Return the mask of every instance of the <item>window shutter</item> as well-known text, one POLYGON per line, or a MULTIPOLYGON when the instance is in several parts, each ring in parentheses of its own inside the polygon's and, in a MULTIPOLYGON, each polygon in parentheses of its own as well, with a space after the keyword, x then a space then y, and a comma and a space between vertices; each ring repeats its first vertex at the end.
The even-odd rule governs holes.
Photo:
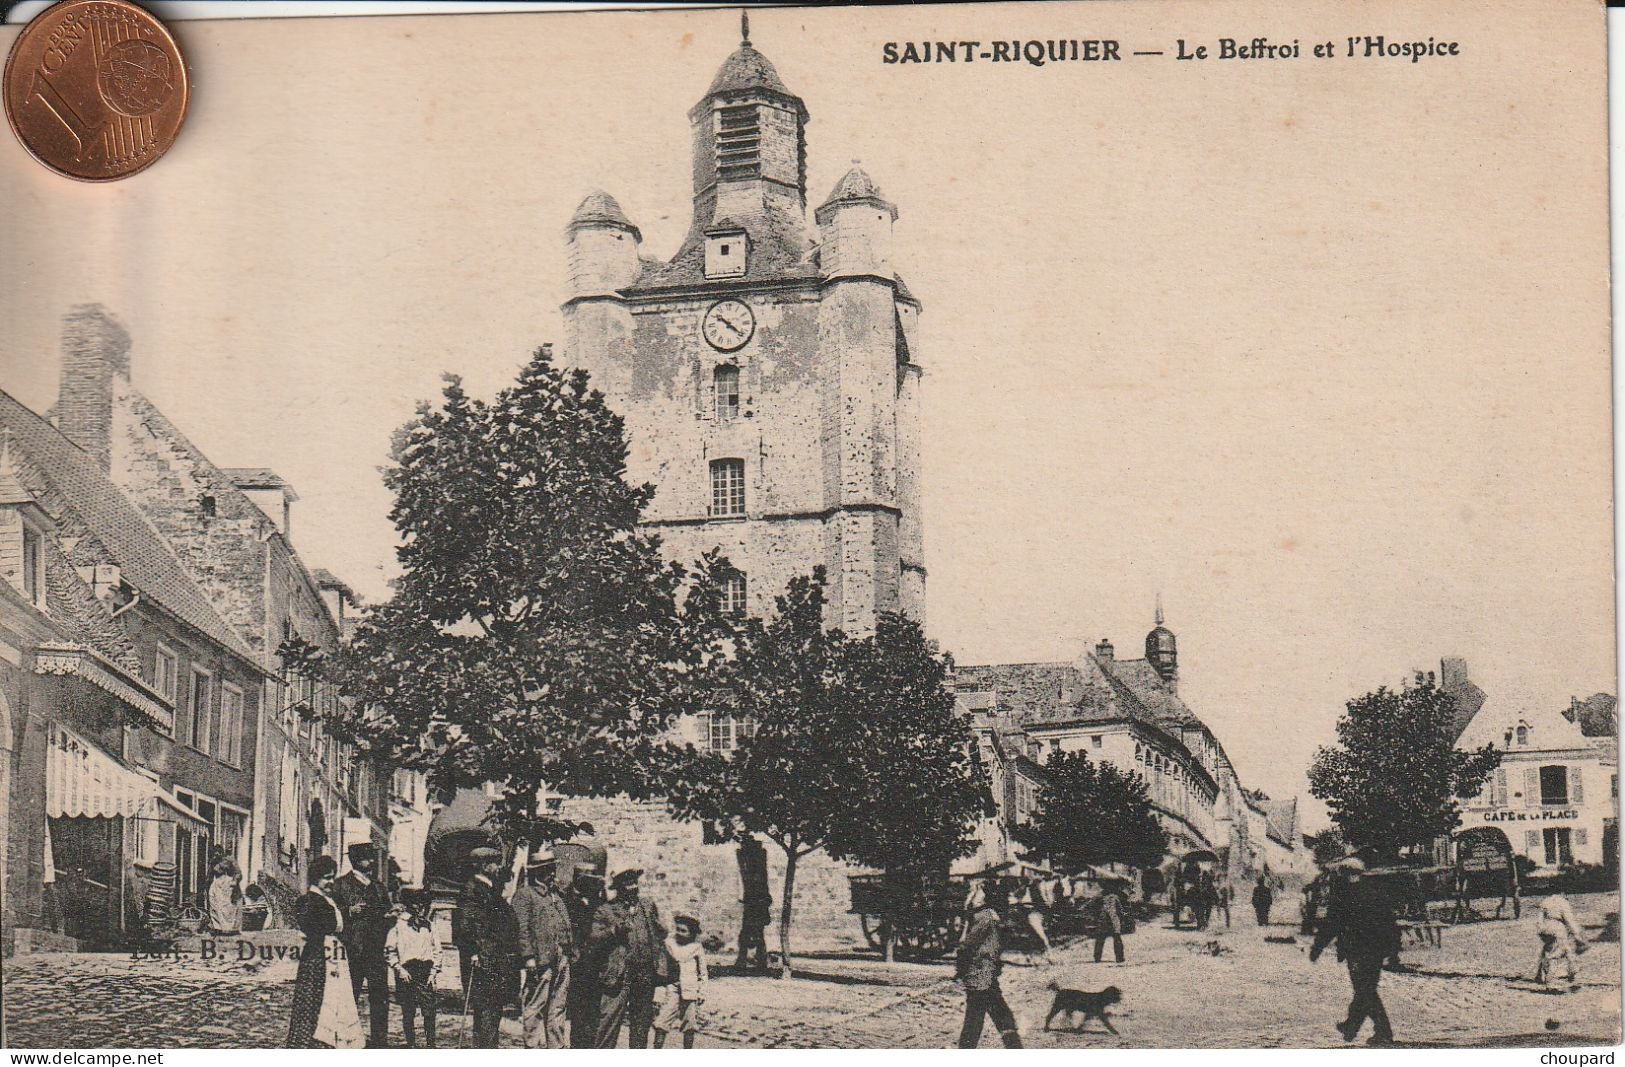
POLYGON ((1580 767, 1568 768, 1570 795, 1570 801, 1577 805, 1583 803, 1583 793, 1580 767))
POLYGON ((703 417, 707 411, 707 403, 710 398, 712 385, 704 372, 704 362, 697 357, 693 362, 692 368, 694 387, 694 411, 697 417, 703 417))
POLYGON ((1491 806, 1502 807, 1507 806, 1508 800, 1508 786, 1506 768, 1500 767, 1496 769, 1494 784, 1491 795, 1491 806))
POLYGON ((1531 829, 1526 832, 1526 852, 1532 855, 1541 847, 1541 839, 1539 831, 1531 829))
POLYGON ((1539 767, 1526 767, 1524 797, 1524 807, 1530 807, 1540 806, 1540 782, 1539 767))
POLYGON ((1588 838, 1587 831, 1585 828, 1575 829, 1574 838, 1576 847, 1586 847, 1588 838))

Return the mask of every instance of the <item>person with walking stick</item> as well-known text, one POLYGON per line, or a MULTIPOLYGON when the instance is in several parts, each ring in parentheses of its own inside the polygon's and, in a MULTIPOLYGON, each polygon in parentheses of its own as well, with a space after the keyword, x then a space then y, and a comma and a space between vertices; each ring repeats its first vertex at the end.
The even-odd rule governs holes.
POLYGON ((459 901, 462 929, 471 952, 469 959, 470 970, 465 1008, 473 1014, 473 1047, 498 1048, 502 1009, 517 997, 521 962, 518 920, 512 907, 499 891, 504 872, 502 852, 494 848, 480 847, 470 854, 479 866, 479 872, 464 886, 459 901))

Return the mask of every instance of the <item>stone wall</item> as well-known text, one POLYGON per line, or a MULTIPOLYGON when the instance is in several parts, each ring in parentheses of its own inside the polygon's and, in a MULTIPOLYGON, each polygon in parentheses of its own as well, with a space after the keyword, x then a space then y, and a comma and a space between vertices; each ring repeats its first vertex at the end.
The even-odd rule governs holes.
MULTIPOLYGON (((563 802, 561 817, 589 822, 595 829, 595 840, 608 850, 610 874, 632 867, 644 870, 642 892, 656 900, 666 914, 688 913, 701 921, 702 936, 719 935, 731 951, 736 945, 741 912, 741 889, 736 844, 705 844, 701 825, 673 820, 660 804, 628 800, 569 798, 563 802)), ((847 914, 849 895, 847 876, 859 870, 831 860, 819 851, 799 860, 793 901, 792 952, 852 947, 863 940, 857 916, 847 914)), ((783 893, 784 852, 766 841, 769 881, 774 899, 774 925, 769 931, 769 947, 777 949, 777 922, 783 893)))

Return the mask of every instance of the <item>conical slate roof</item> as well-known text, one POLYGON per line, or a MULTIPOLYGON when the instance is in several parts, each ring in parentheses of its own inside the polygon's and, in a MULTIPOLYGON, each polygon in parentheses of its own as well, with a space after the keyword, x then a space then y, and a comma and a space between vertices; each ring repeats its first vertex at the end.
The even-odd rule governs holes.
POLYGON ((589 194, 577 208, 570 222, 571 226, 594 224, 609 224, 618 225, 637 233, 637 227, 632 224, 616 200, 606 192, 598 190, 589 194))
POLYGON ((788 96, 792 95, 784 84, 771 61, 746 41, 724 63, 713 80, 707 95, 711 95, 754 89, 761 89, 788 96))
POLYGON ((883 195, 871 178, 859 167, 853 167, 836 185, 824 202, 825 205, 845 200, 862 199, 883 199, 883 195))
POLYGON ((849 203, 864 203, 882 206, 896 219, 897 213, 895 206, 886 199, 872 179, 859 167, 854 166, 836 185, 822 204, 816 209, 815 217, 820 224, 826 222, 831 209, 839 205, 849 203))

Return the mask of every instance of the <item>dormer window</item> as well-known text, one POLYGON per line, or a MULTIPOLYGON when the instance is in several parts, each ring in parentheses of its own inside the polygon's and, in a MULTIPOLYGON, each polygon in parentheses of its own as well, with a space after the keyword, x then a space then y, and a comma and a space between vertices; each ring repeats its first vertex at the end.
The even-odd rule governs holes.
POLYGON ((1515 730, 1516 744, 1521 747, 1526 747, 1529 742, 1529 730, 1527 726, 1520 724, 1515 730))
POLYGON ((743 277, 747 270, 749 246, 749 238, 743 229, 725 222, 711 228, 706 235, 704 273, 707 278, 743 277))

